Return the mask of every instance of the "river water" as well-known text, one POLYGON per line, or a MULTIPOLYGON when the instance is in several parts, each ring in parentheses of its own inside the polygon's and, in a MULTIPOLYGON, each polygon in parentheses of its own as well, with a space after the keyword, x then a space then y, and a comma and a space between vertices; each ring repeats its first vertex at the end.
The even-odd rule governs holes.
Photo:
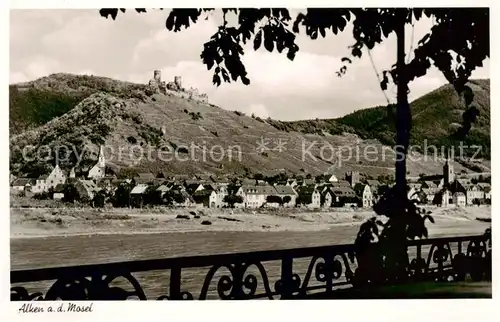
MULTIPOLYGON (((100 235, 15 239, 11 239, 11 270, 45 267, 103 263, 162 258, 269 250, 353 243, 359 226, 352 226, 335 226, 329 230, 313 232, 209 232, 125 235, 100 235)), ((434 225, 429 225, 429 238, 447 236, 481 234, 491 224, 474 221, 448 221, 434 225)), ((167 293, 169 272, 154 271, 134 274, 145 290, 147 297, 155 297, 167 293)), ((208 269, 182 269, 182 288, 193 292, 193 295, 200 290, 208 269)), ((265 265, 272 286, 280 273, 280 262, 270 262, 265 265)), ((311 260, 294 260, 294 270, 304 275, 311 260)), ((209 298, 213 296, 219 275, 224 274, 221 270, 214 278, 209 298)), ((49 286, 48 282, 33 283, 34 289, 41 290, 49 286)))

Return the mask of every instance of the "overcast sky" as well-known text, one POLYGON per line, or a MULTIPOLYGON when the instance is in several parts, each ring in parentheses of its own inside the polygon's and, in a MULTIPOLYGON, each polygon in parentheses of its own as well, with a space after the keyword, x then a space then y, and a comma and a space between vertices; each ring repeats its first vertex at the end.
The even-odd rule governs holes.
MULTIPOLYGON (((97 75, 146 84, 152 76, 154 69, 161 69, 163 80, 170 81, 176 75, 182 76, 184 87, 195 87, 208 94, 210 102, 229 110, 237 110, 275 119, 290 120, 338 117, 360 109, 385 104, 385 99, 381 91, 371 63, 365 51, 363 58, 354 62, 344 77, 338 78, 335 72, 341 67, 341 58, 349 53, 348 46, 353 43, 351 28, 346 28, 345 32, 337 36, 330 34, 324 39, 311 40, 302 33, 296 39, 300 49, 292 63, 284 54, 270 53, 262 49, 254 51, 251 43, 246 49, 243 58, 251 82, 249 86, 239 84, 223 84, 218 88, 211 83, 212 75, 201 62, 200 55, 204 44, 215 31, 221 20, 215 15, 203 20, 186 30, 176 33, 167 31, 164 26, 168 11, 152 11, 146 14, 138 14, 133 11, 122 14, 114 21, 100 17, 97 10, 61 10, 12 10, 10 19, 10 83, 22 82, 59 72, 97 75)), ((392 36, 372 51, 372 57, 378 70, 388 69, 396 60, 396 37, 392 36)), ((445 80, 437 70, 433 69, 425 76, 410 84, 410 99, 414 99, 444 84, 445 80)), ((426 20, 415 25, 413 41, 414 47, 432 25, 432 21, 426 20)), ((473 78, 489 78, 489 59, 482 68, 474 71, 473 78)), ((407 28, 407 51, 411 46, 412 27, 407 28)), ((394 102, 395 88, 390 87, 387 94, 394 102)))

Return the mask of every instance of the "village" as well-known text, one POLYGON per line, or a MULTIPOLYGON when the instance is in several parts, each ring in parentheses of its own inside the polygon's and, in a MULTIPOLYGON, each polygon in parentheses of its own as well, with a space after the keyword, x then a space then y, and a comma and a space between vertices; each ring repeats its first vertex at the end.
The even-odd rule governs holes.
MULTIPOLYGON (((299 207, 307 209, 334 208, 350 209, 355 208, 370 209, 393 183, 391 179, 383 176, 376 179, 363 175, 356 171, 347 172, 344 177, 339 178, 333 172, 314 177, 294 175, 288 176, 283 173, 270 177, 256 175, 251 178, 222 176, 202 174, 192 176, 145 173, 138 173, 128 178, 119 178, 115 175, 106 173, 106 162, 101 145, 97 163, 87 171, 72 168, 68 173, 56 165, 51 172, 36 178, 15 178, 11 176, 11 193, 25 198, 54 200, 94 207, 134 207, 139 208, 151 206, 222 208, 282 208, 299 207)), ((419 204, 446 207, 461 207, 491 203, 491 176, 485 173, 472 178, 455 174, 453 166, 446 159, 442 174, 432 175, 421 175, 417 178, 410 179, 408 185, 408 198, 419 204)))

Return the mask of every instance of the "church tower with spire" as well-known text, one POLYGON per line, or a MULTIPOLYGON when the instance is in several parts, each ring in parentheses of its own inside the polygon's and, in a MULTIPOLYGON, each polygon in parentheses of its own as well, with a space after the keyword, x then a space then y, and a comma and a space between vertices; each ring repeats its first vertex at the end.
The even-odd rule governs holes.
POLYGON ((105 167, 105 159, 104 155, 103 146, 101 145, 99 150, 98 163, 99 167, 100 167, 104 169, 105 167))
POLYGON ((98 160, 97 162, 92 168, 89 172, 88 177, 93 179, 97 179, 102 178, 105 176, 105 159, 104 154, 103 147, 101 144, 99 151, 98 160))
POLYGON ((449 151, 447 151, 444 167, 443 165, 443 177, 444 185, 447 186, 455 180, 455 177, 454 168, 452 164, 450 164, 450 160, 449 151))

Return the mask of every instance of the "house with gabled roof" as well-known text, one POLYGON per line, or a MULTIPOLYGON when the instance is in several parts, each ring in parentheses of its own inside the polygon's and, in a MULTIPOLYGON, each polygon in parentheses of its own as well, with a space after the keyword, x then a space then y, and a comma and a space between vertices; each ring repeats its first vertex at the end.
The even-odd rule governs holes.
POLYGON ((66 181, 66 174, 60 169, 59 165, 56 164, 54 168, 50 173, 46 179, 46 185, 47 189, 54 188, 59 184, 64 184, 66 181))
POLYGON ((206 189, 202 190, 199 190, 194 192, 191 196, 194 201, 196 205, 205 207, 210 208, 216 208, 217 195, 215 191, 211 189, 206 189))
POLYGON ((329 189, 333 192, 333 206, 336 207, 350 207, 357 206, 359 202, 359 200, 354 190, 350 186, 344 187, 346 186, 334 186, 329 189))
POLYGON ((372 194, 370 186, 368 184, 358 183, 354 185, 354 190, 357 196, 357 197, 361 199, 361 206, 364 208, 369 208, 373 207, 373 194, 372 194))
POLYGON ((439 191, 439 190, 436 185, 436 187, 434 188, 422 188, 419 199, 422 202, 426 201, 426 204, 433 204, 436 195, 439 191))
POLYGON ((327 181, 331 183, 337 182, 339 181, 337 177, 338 176, 336 176, 333 174, 329 174, 327 178, 327 181))
POLYGON ((453 204, 458 207, 465 207, 467 203, 466 202, 466 195, 462 192, 457 191, 457 192, 454 193, 452 199, 453 197, 453 204))
POLYGON ((170 190, 170 192, 174 195, 178 195, 182 196, 184 201, 182 202, 177 202, 174 198, 173 205, 175 207, 190 207, 196 204, 193 198, 185 189, 182 185, 177 185, 176 183, 170 190))
POLYGON ((435 194, 435 198, 434 199, 433 204, 439 205, 442 207, 447 207, 453 202, 452 199, 452 194, 449 189, 445 187, 441 189, 435 194))
POLYGON ((297 191, 298 195, 296 202, 302 204, 311 209, 321 208, 321 194, 319 190, 317 189, 315 185, 311 185, 309 186, 299 186, 297 191))
POLYGON ((324 186, 321 191, 321 207, 326 208, 332 207, 334 202, 335 198, 333 191, 332 191, 330 186, 324 186))
POLYGON ((198 180, 189 180, 185 182, 184 187, 185 185, 185 189, 190 195, 194 195, 192 194, 197 191, 204 190, 204 185, 198 180))
POLYGON ((32 178, 16 178, 11 184, 11 189, 15 191, 21 192, 22 191, 31 191, 33 186, 36 184, 36 179, 32 178))
POLYGON ((466 204, 469 205, 473 205, 476 200, 478 201, 486 199, 485 198, 485 194, 483 189, 477 184, 469 184, 466 190, 466 204))
POLYGON ((147 192, 149 185, 140 183, 140 184, 135 185, 132 189, 130 193, 130 197, 131 205, 135 207, 142 207, 144 203, 145 196, 147 192))
POLYGON ((46 174, 42 175, 40 175, 36 180, 35 184, 32 188, 32 192, 35 193, 40 193, 48 191, 47 184, 46 179, 47 181, 48 175, 46 174))
POLYGON ((487 200, 491 200, 491 184, 483 182, 481 182, 477 184, 484 193, 484 199, 487 200))
POLYGON ((243 202, 246 208, 259 208, 263 206, 267 201, 267 197, 276 193, 276 191, 273 186, 267 185, 250 185, 248 186, 241 186, 238 190, 236 194, 243 198, 243 202))
POLYGON ((283 207, 293 207, 296 205, 297 193, 291 186, 281 185, 275 185, 274 188, 276 191, 276 195, 282 198, 282 200, 286 197, 290 197, 290 201, 286 203, 283 203, 283 207))
POLYGON ((225 183, 212 183, 208 185, 204 185, 205 189, 212 190, 215 192, 215 198, 212 199, 210 203, 210 207, 213 208, 221 208, 227 206, 227 204, 224 200, 227 195, 229 195, 229 185, 225 183))
POLYGON ((173 187, 168 184, 163 184, 159 186, 158 186, 156 190, 159 194, 161 199, 169 190, 170 192, 171 187, 173 187))

